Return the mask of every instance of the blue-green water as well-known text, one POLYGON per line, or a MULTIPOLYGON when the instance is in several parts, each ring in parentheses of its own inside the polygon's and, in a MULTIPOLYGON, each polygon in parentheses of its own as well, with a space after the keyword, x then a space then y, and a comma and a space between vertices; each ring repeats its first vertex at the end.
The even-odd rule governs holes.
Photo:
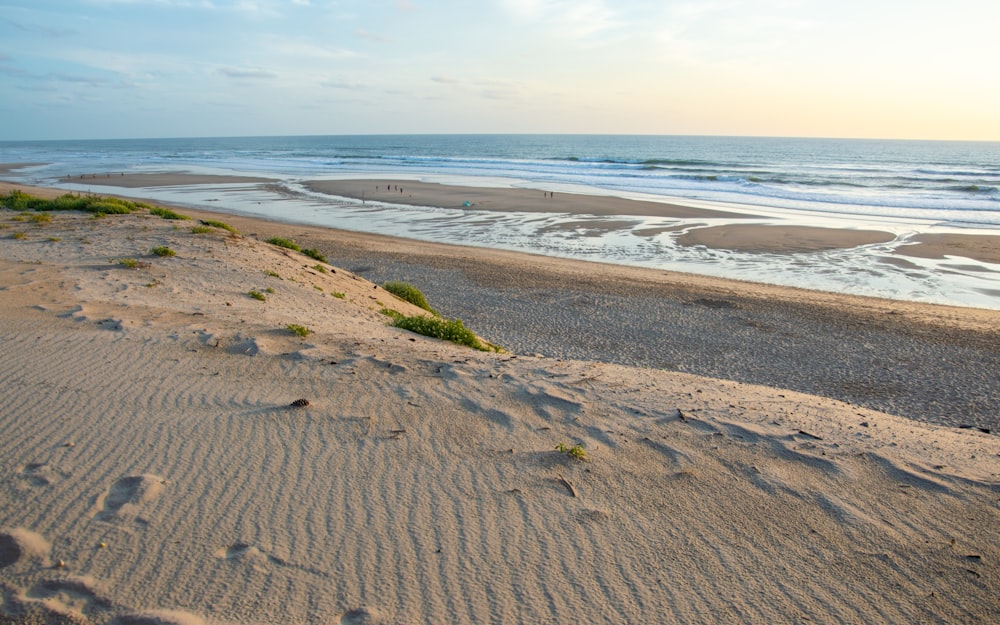
POLYGON ((921 232, 1000 232, 1000 143, 668 136, 529 135, 382 135, 17 142, 0 142, 0 163, 40 163, 5 176, 27 183, 86 190, 85 185, 62 185, 58 178, 81 173, 183 171, 265 176, 289 193, 223 186, 126 190, 122 193, 274 218, 455 243, 498 247, 625 264, 651 266, 837 291, 1000 308, 1000 266, 974 262, 907 259, 905 263, 893 254, 909 235, 921 232), (568 221, 567 216, 483 215, 477 211, 448 211, 388 205, 359 207, 356 202, 303 193, 302 181, 346 177, 389 177, 471 185, 506 185, 565 192, 572 191, 735 208, 755 214, 759 222, 887 229, 900 237, 894 244, 830 252, 789 255, 750 254, 673 245, 675 229, 707 224, 630 216, 629 226, 611 231, 595 230, 585 216, 568 221), (667 225, 673 232, 650 237, 640 234, 667 225))

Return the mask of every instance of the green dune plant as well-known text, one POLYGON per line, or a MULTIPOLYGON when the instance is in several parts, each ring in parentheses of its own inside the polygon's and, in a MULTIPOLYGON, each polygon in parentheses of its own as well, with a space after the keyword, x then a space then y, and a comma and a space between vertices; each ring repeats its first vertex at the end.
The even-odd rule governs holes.
POLYGON ((267 243, 295 251, 301 252, 301 248, 298 244, 291 240, 280 237, 272 237, 266 240, 266 244, 267 243))
POLYGON ((204 226, 225 230, 234 234, 240 234, 237 230, 231 226, 220 221, 211 219, 206 220, 200 220, 200 223, 204 226))
POLYGON ((308 336, 311 332, 307 327, 302 325, 296 324, 289 324, 285 327, 288 331, 297 336, 302 337, 308 336))
POLYGON ((555 447, 555 450, 577 460, 588 460, 584 446, 578 444, 570 447, 561 442, 555 447))
POLYGON ((158 246, 151 248, 150 253, 157 256, 164 257, 171 257, 176 255, 175 251, 169 247, 165 246, 158 246))
POLYGON ((318 249, 314 248, 302 249, 301 251, 303 254, 321 262, 327 263, 327 259, 318 249))
POLYGON ((150 214, 169 220, 189 220, 190 217, 176 212, 170 209, 159 207, 153 207, 149 209, 150 214))
POLYGON ((392 318, 392 326, 425 336, 445 340, 482 351, 490 351, 494 347, 483 343, 471 330, 466 328, 460 319, 446 319, 424 315, 407 316, 392 310, 386 309, 382 311, 392 318))
POLYGON ((406 282, 400 281, 390 281, 383 284, 383 289, 401 299, 425 310, 438 317, 439 313, 430 306, 422 292, 416 287, 406 282))
POLYGON ((13 210, 22 211, 32 210, 40 212, 63 211, 74 211, 89 212, 95 214, 128 214, 140 208, 151 208, 148 204, 111 197, 105 197, 94 195, 81 195, 70 193, 64 194, 52 199, 45 199, 36 197, 19 190, 13 190, 4 195, 0 195, 0 206, 13 210))

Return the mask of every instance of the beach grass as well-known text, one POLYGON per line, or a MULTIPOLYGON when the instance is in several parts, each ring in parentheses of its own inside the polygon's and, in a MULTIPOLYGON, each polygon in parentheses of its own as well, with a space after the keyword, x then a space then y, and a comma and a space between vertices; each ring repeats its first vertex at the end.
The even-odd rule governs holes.
POLYGON ((39 212, 62 211, 78 211, 99 214, 129 214, 140 208, 154 209, 150 205, 140 202, 135 202, 118 198, 90 195, 64 194, 52 199, 45 199, 36 197, 19 190, 14 190, 0 197, 0 206, 17 211, 26 211, 31 210, 39 212))
POLYGON ((159 207, 151 207, 149 210, 150 214, 169 220, 189 220, 190 217, 176 212, 170 209, 159 207))
POLYGON ((391 325, 395 327, 433 338, 445 340, 482 351, 490 351, 495 348, 482 342, 472 331, 466 328, 460 319, 446 319, 424 315, 418 315, 408 316, 390 309, 383 309, 383 313, 389 316, 392 320, 391 325))
POLYGON ((271 237, 264 242, 284 248, 299 252, 302 251, 300 246, 292 240, 280 237, 271 237))
POLYGON ((383 284, 383 289, 401 299, 425 310, 438 317, 439 313, 430 306, 422 292, 416 287, 406 282, 400 281, 390 281, 383 284))
POLYGON ((267 298, 265 294, 259 291, 255 290, 250 290, 247 295, 252 298, 261 301, 267 301, 267 298))
POLYGON ((326 257, 316 248, 301 249, 301 253, 314 259, 324 263, 328 262, 326 257))
POLYGON ((229 225, 221 221, 216 220, 212 219, 204 219, 199 221, 203 226, 225 230, 234 234, 240 234, 236 229, 229 225))
POLYGON ((157 256, 164 257, 169 257, 176 256, 176 251, 167 246, 156 246, 150 249, 150 253, 157 256))
POLYGON ((311 332, 308 327, 298 324, 286 324, 286 329, 293 334, 297 336, 302 337, 308 336, 311 332))

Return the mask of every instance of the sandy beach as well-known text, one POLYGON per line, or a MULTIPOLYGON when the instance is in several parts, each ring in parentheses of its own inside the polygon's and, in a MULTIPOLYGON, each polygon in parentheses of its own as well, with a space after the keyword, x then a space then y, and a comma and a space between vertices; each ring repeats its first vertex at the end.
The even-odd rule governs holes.
POLYGON ((189 221, 166 220, 144 211, 95 219, 90 214, 53 212, 50 221, 0 209, 0 355, 2 485, 0 489, 0 623, 558 623, 991 622, 1000 619, 1000 506, 1000 440, 996 435, 999 312, 862 298, 497 251, 430 244, 178 208, 189 221), (411 281, 442 311, 508 351, 481 352, 389 327, 383 308, 419 312, 377 286, 390 278, 411 281), (320 250, 331 265, 262 241, 275 235, 320 250), (222 220, 239 231, 191 232, 200 219, 222 220), (287 331, 290 323, 309 327, 305 338, 287 331), (150 250, 163 245, 177 254, 157 257, 150 250), (579 445, 585 459, 565 453, 579 445))

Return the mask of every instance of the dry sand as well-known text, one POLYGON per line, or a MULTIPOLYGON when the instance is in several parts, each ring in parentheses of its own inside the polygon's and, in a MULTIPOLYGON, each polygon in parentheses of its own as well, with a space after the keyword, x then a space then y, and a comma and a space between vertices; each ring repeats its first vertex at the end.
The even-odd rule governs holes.
MULTIPOLYGON (((0 214, 0 389, 0 467, 0 622, 189 623, 985 623, 1000 620, 1000 438, 982 432, 924 424, 813 395, 690 375, 577 360, 479 352, 388 328, 378 308, 413 310, 355 274, 259 241, 226 233, 191 234, 188 225, 141 214, 95 218, 55 213, 52 223, 34 224, 4 210, 0 214), (588 459, 577 461, 554 448, 582 444, 588 459), (176 257, 154 257, 148 250, 162 244, 177 251, 176 257), (314 331, 302 339, 283 329, 292 322, 314 331), (142 261, 136 270, 109 261, 125 256, 142 261), (271 288, 264 303, 246 295, 271 288)), ((988 332, 995 315, 905 306, 899 324, 922 328, 964 319, 973 332, 988 332)), ((302 228, 222 216, 246 232, 279 232, 295 239, 302 228)), ((674 277, 678 290, 722 296, 727 283, 674 277)), ((537 266, 536 257, 500 254, 520 275, 537 266)), ((780 290, 808 305, 835 296, 780 290)), ((877 316, 883 303, 858 299, 862 314, 877 316)), ((555 263, 551 268, 587 274, 589 264, 555 263)), ((470 264, 489 253, 458 248, 470 264)), ((762 287, 755 295, 764 301, 778 292, 762 287)), ((377 245, 378 238, 358 237, 359 245, 377 245)))

